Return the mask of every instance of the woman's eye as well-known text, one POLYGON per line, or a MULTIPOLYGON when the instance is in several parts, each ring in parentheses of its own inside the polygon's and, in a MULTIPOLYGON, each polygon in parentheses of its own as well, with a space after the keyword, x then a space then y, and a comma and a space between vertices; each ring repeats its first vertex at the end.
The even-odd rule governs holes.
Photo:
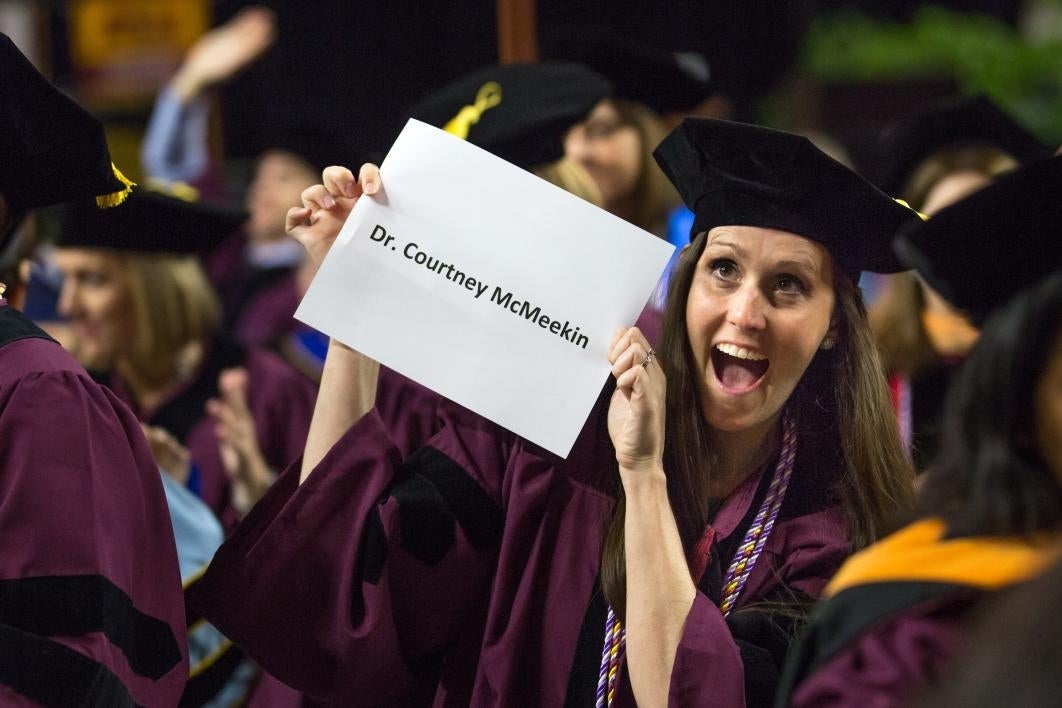
POLYGON ((786 274, 779 277, 776 284, 777 291, 784 293, 801 293, 806 291, 806 286, 800 279, 795 276, 786 274))
POLYGON ((712 262, 711 267, 712 272, 718 277, 725 280, 732 280, 736 278, 738 274, 737 266, 734 262, 726 259, 718 259, 712 262))

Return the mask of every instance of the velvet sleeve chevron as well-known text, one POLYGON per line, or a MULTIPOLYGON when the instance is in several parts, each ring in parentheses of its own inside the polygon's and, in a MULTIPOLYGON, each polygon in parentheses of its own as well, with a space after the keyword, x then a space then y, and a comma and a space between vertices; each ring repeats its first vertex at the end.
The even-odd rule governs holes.
POLYGON ((367 697, 380 704, 418 703, 433 693, 447 670, 441 659, 450 648, 483 630, 483 612, 503 527, 501 478, 510 449, 495 427, 452 406, 439 412, 438 432, 419 450, 404 459, 375 408, 343 436, 302 485, 298 484, 301 461, 295 461, 220 549, 190 602, 269 672, 313 699, 332 705, 357 705, 367 697))

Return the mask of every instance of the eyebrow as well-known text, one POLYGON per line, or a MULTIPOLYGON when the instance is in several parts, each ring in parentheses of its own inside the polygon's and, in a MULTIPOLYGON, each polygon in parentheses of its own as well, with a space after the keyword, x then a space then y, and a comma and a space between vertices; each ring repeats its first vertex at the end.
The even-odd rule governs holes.
POLYGON ((807 270, 816 275, 819 271, 811 258, 800 258, 798 259, 786 259, 775 264, 776 268, 781 269, 788 269, 807 270))
MULTIPOLYGON (((818 274, 819 269, 815 264, 814 259, 805 254, 800 254, 801 257, 787 258, 774 264, 774 268, 779 269, 793 269, 810 271, 811 273, 818 274)), ((721 240, 717 240, 708 244, 708 248, 716 246, 728 248, 733 251, 740 257, 745 257, 745 251, 739 245, 729 241, 721 240)))
POLYGON ((729 241, 717 240, 709 243, 707 247, 719 246, 728 248, 732 250, 740 256, 745 256, 745 251, 738 245, 729 241))

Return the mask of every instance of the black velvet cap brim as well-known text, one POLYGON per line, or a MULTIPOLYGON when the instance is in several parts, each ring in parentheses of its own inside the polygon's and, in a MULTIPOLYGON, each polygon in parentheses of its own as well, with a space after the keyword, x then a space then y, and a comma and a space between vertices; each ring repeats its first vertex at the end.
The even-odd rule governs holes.
POLYGON ((126 187, 114 174, 102 124, 43 77, 7 36, 0 33, 0 192, 15 209, 28 209, 93 196, 105 195, 121 191, 126 187))
POLYGON ((484 85, 493 82, 501 86, 501 99, 499 103, 483 111, 469 127, 468 141, 516 165, 528 169, 555 161, 564 156, 564 138, 570 128, 586 117, 596 104, 610 95, 613 87, 603 77, 580 65, 561 63, 496 66, 485 68, 468 75, 430 95, 410 111, 409 116, 443 129, 464 108, 476 103, 477 96, 484 85))
POLYGON ((988 145, 1003 151, 1021 163, 1043 158, 1049 155, 1047 148, 1022 126, 984 96, 951 100, 899 121, 885 130, 878 145, 879 165, 875 181, 885 192, 898 197, 921 163, 936 153, 945 149, 971 145, 988 145))
POLYGON ((719 226, 742 225, 777 229, 806 237, 823 245, 843 271, 855 281, 863 270, 887 273, 903 269, 889 245, 899 230, 919 218, 915 212, 900 204, 814 146, 807 138, 758 126, 712 119, 687 118, 659 146, 653 155, 695 216, 691 235, 719 226))
POLYGON ((926 222, 903 230, 894 243, 897 254, 905 263, 919 272, 929 285, 954 306, 967 312, 975 322, 982 322, 994 309, 1003 305, 1020 290, 1062 269, 1062 156, 1036 162, 1005 176, 995 183, 938 212, 926 222))
POLYGON ((121 207, 99 210, 92 202, 80 201, 60 209, 60 230, 57 246, 64 247, 102 248, 106 249, 150 253, 192 254, 207 252, 240 227, 247 215, 242 211, 210 204, 188 202, 169 196, 136 189, 121 207))

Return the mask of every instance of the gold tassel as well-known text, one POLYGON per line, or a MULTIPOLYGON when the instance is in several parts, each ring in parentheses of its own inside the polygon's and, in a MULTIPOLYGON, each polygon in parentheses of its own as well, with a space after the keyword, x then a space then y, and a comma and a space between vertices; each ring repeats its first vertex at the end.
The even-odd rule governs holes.
POLYGON ((913 211, 920 217, 922 221, 928 221, 928 216, 912 208, 907 201, 899 198, 894 198, 894 201, 907 208, 913 211))
POLYGON ((467 139, 471 126, 479 121, 483 113, 501 103, 502 99, 502 88, 498 83, 492 81, 484 84, 478 91, 474 104, 465 106, 444 126, 444 130, 462 139, 467 139))
POLYGON ((123 203, 127 198, 136 184, 123 175, 113 162, 111 164, 114 176, 124 185, 124 189, 108 194, 96 196, 97 207, 106 208, 117 206, 123 203))

